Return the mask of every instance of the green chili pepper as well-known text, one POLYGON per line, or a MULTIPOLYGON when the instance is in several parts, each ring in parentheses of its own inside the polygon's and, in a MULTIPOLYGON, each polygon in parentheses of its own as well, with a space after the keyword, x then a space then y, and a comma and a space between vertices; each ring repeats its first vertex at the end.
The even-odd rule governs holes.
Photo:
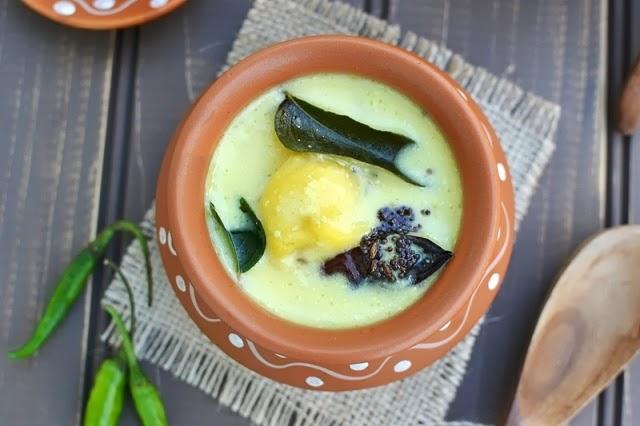
POLYGON ((151 305, 152 297, 152 275, 147 242, 141 230, 136 224, 126 221, 119 221, 106 228, 98 234, 95 240, 77 254, 62 274, 42 317, 38 323, 30 339, 21 347, 8 353, 9 358, 14 359, 26 358, 34 354, 45 342, 62 322, 73 305, 84 289, 88 278, 95 268, 97 264, 116 232, 123 231, 131 233, 141 245, 144 254, 147 272, 148 288, 148 304, 151 305))
POLYGON ((118 424, 123 405, 126 381, 126 366, 119 357, 115 359, 107 359, 103 361, 95 377, 93 386, 91 390, 85 411, 84 420, 84 426, 114 426, 118 424))
POLYGON ((160 395, 156 388, 144 374, 139 367, 134 369, 130 369, 129 382, 129 389, 133 398, 135 407, 142 424, 145 426, 167 426, 168 424, 163 403, 160 395))
POLYGON ((116 329, 122 340, 122 351, 126 360, 129 371, 129 389, 133 399, 136 409, 141 421, 144 426, 163 426, 168 425, 162 400, 157 390, 143 372, 140 367, 136 358, 132 342, 121 317, 117 311, 111 306, 105 306, 104 308, 113 319, 116 329))
MULTIPOLYGON (((126 384, 126 361, 121 350, 115 359, 107 359, 103 361, 96 374, 85 410, 84 419, 84 426, 113 426, 117 425, 122 409, 126 384)), ((131 315, 130 333, 133 337, 136 323, 135 306, 132 289, 127 279, 118 266, 109 259, 105 259, 105 264, 119 276, 127 291, 131 315)))

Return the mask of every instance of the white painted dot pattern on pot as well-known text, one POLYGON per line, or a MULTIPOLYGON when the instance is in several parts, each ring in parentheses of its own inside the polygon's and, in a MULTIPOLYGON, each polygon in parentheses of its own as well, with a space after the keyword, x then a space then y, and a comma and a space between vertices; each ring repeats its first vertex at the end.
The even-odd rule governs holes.
POLYGON ((468 98, 466 94, 462 89, 458 88, 457 91, 461 98, 466 102, 468 102, 468 98))
POLYGON ((173 245, 171 232, 168 232, 167 235, 167 245, 171 254, 174 256, 177 256, 177 254, 176 250, 173 245))
POLYGON ((369 363, 367 362, 359 362, 361 363, 356 363, 350 364, 350 369, 354 371, 362 371, 369 367, 369 363))
POLYGON ((72 2, 68 1, 57 1, 53 6, 54 11, 60 15, 65 16, 70 16, 76 13, 76 7, 72 2))
POLYGON ((491 146, 493 146, 493 138, 491 133, 485 124, 483 122, 482 126, 483 130, 488 141, 491 146))
POLYGON ((500 180, 504 182, 507 178, 507 174, 505 166, 501 163, 498 163, 497 166, 498 175, 500 180))
POLYGON ((115 4, 115 0, 94 0, 93 5, 96 9, 103 10, 108 10, 113 8, 115 4))
POLYGON ((181 275, 177 275, 175 280, 177 288, 182 292, 185 292, 186 290, 186 283, 184 279, 181 275))
POLYGON ((494 290, 498 285, 500 281, 500 275, 497 273, 493 273, 488 282, 488 286, 489 290, 494 290))
POLYGON ((310 386, 313 387, 320 387, 324 385, 324 381, 318 377, 314 376, 310 376, 305 379, 305 383, 310 386))
POLYGON ((228 338, 229 342, 235 347, 239 349, 244 347, 244 342, 242 338, 238 335, 234 333, 229 333, 228 338))
POLYGON ((168 0, 150 0, 149 5, 153 8, 160 8, 164 6, 168 3, 168 0))
POLYGON ((167 241, 167 233, 165 228, 164 227, 160 227, 158 234, 159 241, 161 245, 165 245, 167 241))
POLYGON ((451 324, 451 321, 448 321, 438 330, 443 331, 445 330, 448 329, 451 324))
POLYGON ((395 364, 393 368, 396 373, 401 373, 407 371, 412 365, 411 361, 407 360, 402 360, 395 364))

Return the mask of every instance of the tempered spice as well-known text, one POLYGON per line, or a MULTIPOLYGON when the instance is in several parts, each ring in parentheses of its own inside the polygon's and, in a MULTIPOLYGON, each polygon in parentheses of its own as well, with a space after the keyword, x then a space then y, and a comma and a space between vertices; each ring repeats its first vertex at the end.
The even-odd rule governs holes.
POLYGON ((400 282, 408 282, 414 285, 419 283, 435 272, 451 258, 452 254, 426 238, 410 235, 409 233, 418 231, 421 226, 415 223, 415 215, 412 208, 405 206, 401 206, 396 208, 386 207, 380 209, 377 214, 380 224, 369 233, 362 237, 359 246, 338 255, 324 263, 323 268, 324 272, 329 275, 339 273, 344 274, 352 284, 358 286, 366 281, 382 283, 386 285, 394 285, 400 282))

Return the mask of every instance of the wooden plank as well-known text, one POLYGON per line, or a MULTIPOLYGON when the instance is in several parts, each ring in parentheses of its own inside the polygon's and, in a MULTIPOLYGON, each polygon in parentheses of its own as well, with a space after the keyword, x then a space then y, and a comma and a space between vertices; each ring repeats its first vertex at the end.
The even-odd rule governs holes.
MULTIPOLYGON (((640 131, 626 140, 627 158, 627 170, 628 222, 636 224, 640 223, 640 131)), ((625 375, 624 388, 625 405, 622 426, 630 426, 640 424, 640 357, 636 356, 635 360, 630 365, 625 375)), ((636 60, 640 60, 640 4, 636 1, 628 0, 629 9, 627 13, 628 22, 626 27, 629 31, 627 43, 627 73, 636 60)))
POLYGON ((640 417, 640 357, 636 356, 635 360, 627 370, 625 374, 625 401, 622 419, 622 426, 633 426, 638 424, 640 417))
POLYGON ((13 0, 1 0, 0 7, 0 151, 0 239, 4 243, 0 247, 0 354, 0 411, 4 425, 78 424, 82 405, 82 387, 88 314, 86 298, 80 301, 56 335, 32 361, 10 362, 4 354, 29 336, 55 284, 56 278, 75 252, 85 245, 95 232, 105 133, 114 34, 73 30, 47 21, 13 0))
MULTIPOLYGON (((606 189, 607 197, 605 221, 606 226, 616 226, 628 222, 628 211, 626 191, 628 181, 626 171, 628 158, 625 138, 616 131, 615 122, 617 114, 617 101, 623 85, 625 76, 627 56, 627 25, 627 0, 611 0, 609 4, 609 22, 607 58, 608 64, 607 80, 608 100, 608 112, 609 126, 607 130, 607 178, 606 189)), ((620 375, 612 386, 599 397, 599 421, 601 425, 616 425, 621 424, 620 418, 622 414, 624 401, 625 385, 624 375, 620 375)))
MULTIPOLYGON (((627 20, 627 0, 614 0, 609 2, 609 26, 608 57, 608 109, 609 127, 607 133, 607 197, 606 226, 616 226, 628 222, 628 199, 626 195, 628 183, 627 175, 628 157, 627 142, 623 136, 616 131, 617 101, 623 85, 626 69, 628 43, 627 20)), ((600 405, 599 416, 602 424, 622 424, 625 401, 624 395, 628 388, 625 382, 625 374, 618 377, 613 385, 600 396, 600 405)))
MULTIPOLYGON (((604 224, 604 157, 601 152, 604 130, 602 70, 603 35, 606 13, 604 0, 544 2, 540 0, 528 1, 449 1, 391 0, 390 20, 429 38, 440 41, 469 60, 499 75, 508 76, 525 88, 561 104, 563 108, 556 153, 544 176, 520 230, 507 280, 488 316, 477 343, 467 376, 449 414, 452 419, 461 418, 495 424, 507 409, 530 334, 549 287, 562 262, 582 240, 604 224)), ((597 413, 592 404, 574 424, 595 424, 597 413)))

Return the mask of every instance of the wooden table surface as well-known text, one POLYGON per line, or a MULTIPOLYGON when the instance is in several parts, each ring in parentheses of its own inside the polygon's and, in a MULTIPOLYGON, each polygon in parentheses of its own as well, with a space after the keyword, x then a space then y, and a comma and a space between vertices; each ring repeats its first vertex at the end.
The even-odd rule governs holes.
MULTIPOLYGON (((14 0, 0 0, 0 277, 0 353, 20 343, 32 329, 61 269, 100 227, 120 217, 139 220, 152 201, 159 165, 170 135, 190 103, 221 66, 251 2, 247 0, 193 0, 172 15, 142 27, 115 32, 92 32, 66 28, 43 19, 14 0)), ((640 3, 630 0, 419 0, 351 0, 355 6, 445 44, 471 61, 563 106, 556 150, 520 230, 508 277, 482 328, 467 374, 448 417, 497 424, 508 407, 520 364, 538 313, 556 271, 581 241, 600 228, 627 222, 640 223, 640 142, 618 136, 610 126, 611 108, 633 58, 640 52, 640 3)), ((81 422, 81 412, 96 366, 106 350, 97 337, 106 322, 96 306, 109 277, 99 272, 91 288, 55 336, 34 360, 14 364, 0 355, 0 423, 4 425, 72 425, 81 422)), ((243 425, 249 423, 200 392, 147 363, 145 368, 163 393, 172 425, 243 425)), ((571 423, 577 425, 640 425, 640 362, 638 358, 621 377, 571 423)), ((134 415, 128 408, 121 424, 137 424, 134 415)), ((126 241, 121 241, 110 255, 118 257, 126 241)))

